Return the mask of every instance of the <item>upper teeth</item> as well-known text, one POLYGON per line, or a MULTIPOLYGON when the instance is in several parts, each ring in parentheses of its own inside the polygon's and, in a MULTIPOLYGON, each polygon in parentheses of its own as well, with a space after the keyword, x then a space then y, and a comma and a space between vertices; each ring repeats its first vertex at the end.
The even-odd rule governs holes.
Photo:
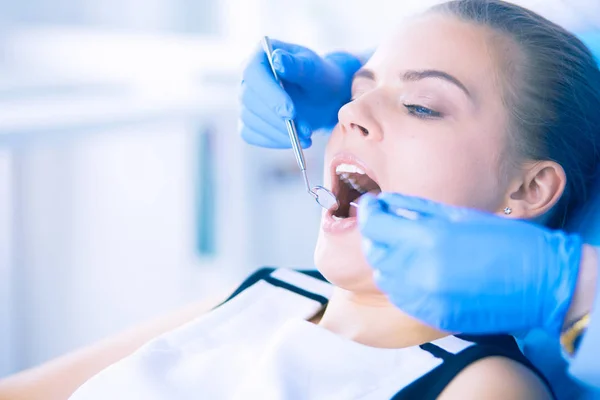
POLYGON ((355 190, 363 194, 365 191, 356 181, 350 174, 354 173, 355 174, 365 174, 365 171, 359 167, 355 165, 342 163, 336 167, 336 174, 341 177, 342 180, 351 186, 355 190))
POLYGON ((352 186, 352 188, 359 192, 363 193, 364 191, 356 181, 355 179, 351 177, 346 173, 342 173, 340 176, 343 181, 344 181, 351 186, 352 186))
POLYGON ((336 168, 336 174, 347 173, 354 173, 365 174, 365 171, 363 170, 359 167, 355 165, 351 164, 341 163, 343 164, 339 164, 336 168))

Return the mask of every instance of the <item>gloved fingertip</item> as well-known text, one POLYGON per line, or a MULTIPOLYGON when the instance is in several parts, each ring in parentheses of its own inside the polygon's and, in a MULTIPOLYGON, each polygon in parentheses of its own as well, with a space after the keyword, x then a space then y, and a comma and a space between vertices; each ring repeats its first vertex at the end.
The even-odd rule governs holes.
POLYGON ((292 53, 280 50, 273 53, 273 65, 278 74, 285 82, 289 82, 304 86, 313 84, 316 78, 317 66, 321 58, 317 55, 311 52, 304 51, 292 53))
POLYGON ((393 282, 390 282, 393 280, 388 276, 384 275, 380 269, 376 268, 374 268, 373 275, 373 279, 377 287, 383 292, 384 292, 387 296, 390 291, 390 286, 393 286, 393 282))
POLYGON ((375 207, 380 208, 381 204, 378 199, 374 194, 368 193, 363 194, 359 199, 359 213, 361 210, 366 211, 375 207))
POLYGON ((302 148, 305 149, 310 148, 312 145, 312 139, 308 138, 300 138, 300 143, 302 148))
POLYGON ((281 75, 285 75, 286 71, 286 64, 290 65, 289 64, 289 55, 286 54, 281 50, 278 49, 273 52, 272 56, 272 60, 273 66, 277 73, 281 75))
POLYGON ((255 138, 256 136, 253 131, 248 128, 245 124, 241 123, 239 124, 238 125, 238 131, 240 135, 240 136, 247 144, 254 145, 259 145, 256 142, 255 138))
POLYGON ((377 196, 371 193, 365 193, 365 194, 361 196, 359 200, 359 204, 365 204, 365 206, 369 206, 367 205, 374 203, 372 202, 377 202, 377 196))
POLYGON ((363 251, 364 254, 368 254, 373 248, 374 244, 370 239, 366 238, 363 237, 361 241, 361 247, 363 251))
POLYGON ((298 123, 298 134, 301 139, 310 139, 312 136, 312 131, 308 125, 304 123, 300 123, 299 125, 298 123))
POLYGON ((411 212, 416 215, 426 216, 429 215, 445 215, 446 207, 442 204, 423 198, 411 196, 399 193, 382 192, 378 197, 379 200, 384 210, 389 210, 393 213, 400 216, 404 216, 405 212, 411 212))
POLYGON ((294 119, 295 117, 295 110, 293 104, 290 102, 285 102, 282 104, 280 104, 276 106, 275 111, 276 114, 283 119, 294 119))
POLYGON ((367 193, 360 197, 359 202, 358 212, 357 213, 358 223, 360 227, 364 227, 367 222, 369 214, 375 210, 381 210, 381 205, 376 196, 369 193, 367 193))
POLYGON ((363 238, 361 242, 361 246, 366 259, 371 267, 378 271, 378 265, 381 261, 387 257, 388 252, 388 248, 385 246, 377 244, 371 240, 367 238, 363 238))

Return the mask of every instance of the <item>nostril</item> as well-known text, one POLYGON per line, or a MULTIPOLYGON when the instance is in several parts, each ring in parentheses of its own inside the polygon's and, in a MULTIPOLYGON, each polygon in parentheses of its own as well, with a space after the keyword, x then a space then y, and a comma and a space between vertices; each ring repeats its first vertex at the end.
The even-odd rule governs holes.
POLYGON ((352 124, 352 126, 358 128, 364 136, 368 136, 369 134, 369 130, 360 125, 356 124, 352 124))

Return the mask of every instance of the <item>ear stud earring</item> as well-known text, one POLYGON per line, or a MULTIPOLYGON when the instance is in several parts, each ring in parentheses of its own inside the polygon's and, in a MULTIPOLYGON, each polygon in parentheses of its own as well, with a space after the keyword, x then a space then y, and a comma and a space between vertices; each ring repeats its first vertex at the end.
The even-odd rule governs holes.
POLYGON ((509 207, 505 207, 504 212, 505 215, 510 215, 512 213, 512 209, 509 207))

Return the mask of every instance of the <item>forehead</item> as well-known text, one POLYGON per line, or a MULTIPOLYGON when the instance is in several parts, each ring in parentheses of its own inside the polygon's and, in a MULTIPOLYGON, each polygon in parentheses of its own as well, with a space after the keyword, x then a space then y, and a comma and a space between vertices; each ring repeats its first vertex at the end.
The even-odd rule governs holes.
POLYGON ((441 70, 456 77, 475 93, 479 93, 494 90, 493 78, 496 67, 494 59, 494 53, 491 47, 493 43, 491 31, 481 26, 461 21, 455 18, 441 15, 430 15, 417 18, 407 22, 379 46, 372 58, 368 62, 367 67, 374 70, 378 75, 387 76, 396 76, 403 71, 432 69, 441 70))

